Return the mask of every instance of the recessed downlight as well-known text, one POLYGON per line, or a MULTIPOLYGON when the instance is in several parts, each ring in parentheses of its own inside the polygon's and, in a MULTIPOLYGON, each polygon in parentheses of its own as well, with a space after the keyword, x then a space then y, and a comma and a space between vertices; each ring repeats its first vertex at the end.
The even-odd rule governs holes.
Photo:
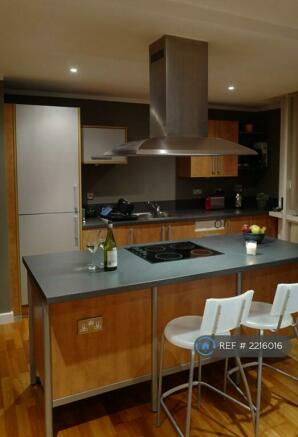
POLYGON ((70 67, 69 71, 74 74, 78 72, 78 68, 76 67, 70 67))
POLYGON ((233 85, 229 85, 228 88, 229 91, 234 91, 235 90, 235 86, 233 85))

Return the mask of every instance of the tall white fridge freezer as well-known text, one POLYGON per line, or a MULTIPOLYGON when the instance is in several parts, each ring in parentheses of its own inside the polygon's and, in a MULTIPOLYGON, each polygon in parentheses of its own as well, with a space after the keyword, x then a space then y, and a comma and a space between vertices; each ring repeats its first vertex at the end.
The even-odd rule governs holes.
POLYGON ((22 304, 28 304, 26 271, 22 263, 22 256, 59 252, 79 249, 80 239, 80 166, 80 133, 79 110, 75 108, 29 105, 16 105, 16 134, 19 234, 22 304))

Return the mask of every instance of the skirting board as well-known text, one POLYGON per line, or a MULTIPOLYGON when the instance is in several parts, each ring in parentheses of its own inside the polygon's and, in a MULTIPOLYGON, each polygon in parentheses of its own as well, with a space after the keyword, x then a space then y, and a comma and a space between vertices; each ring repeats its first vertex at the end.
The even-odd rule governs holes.
POLYGON ((13 311, 5 313, 0 313, 0 324, 5 324, 14 322, 14 315, 13 311))

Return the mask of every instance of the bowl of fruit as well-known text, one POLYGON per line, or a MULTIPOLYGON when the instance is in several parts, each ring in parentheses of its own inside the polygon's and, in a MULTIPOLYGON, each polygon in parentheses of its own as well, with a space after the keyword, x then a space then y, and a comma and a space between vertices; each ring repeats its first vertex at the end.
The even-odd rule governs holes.
POLYGON ((247 241, 255 241, 258 243, 262 243, 263 240, 265 236, 266 228, 265 226, 261 227, 257 225, 253 224, 253 225, 244 224, 242 228, 242 232, 244 240, 247 241))

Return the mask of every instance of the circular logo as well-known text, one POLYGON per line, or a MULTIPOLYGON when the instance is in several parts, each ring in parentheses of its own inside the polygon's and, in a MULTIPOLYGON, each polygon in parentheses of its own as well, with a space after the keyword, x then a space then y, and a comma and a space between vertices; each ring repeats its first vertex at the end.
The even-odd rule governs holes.
POLYGON ((208 336, 203 336, 198 338, 195 342, 194 347, 196 352, 201 355, 205 357, 207 357, 211 356, 216 348, 216 343, 214 339, 212 337, 208 336))

